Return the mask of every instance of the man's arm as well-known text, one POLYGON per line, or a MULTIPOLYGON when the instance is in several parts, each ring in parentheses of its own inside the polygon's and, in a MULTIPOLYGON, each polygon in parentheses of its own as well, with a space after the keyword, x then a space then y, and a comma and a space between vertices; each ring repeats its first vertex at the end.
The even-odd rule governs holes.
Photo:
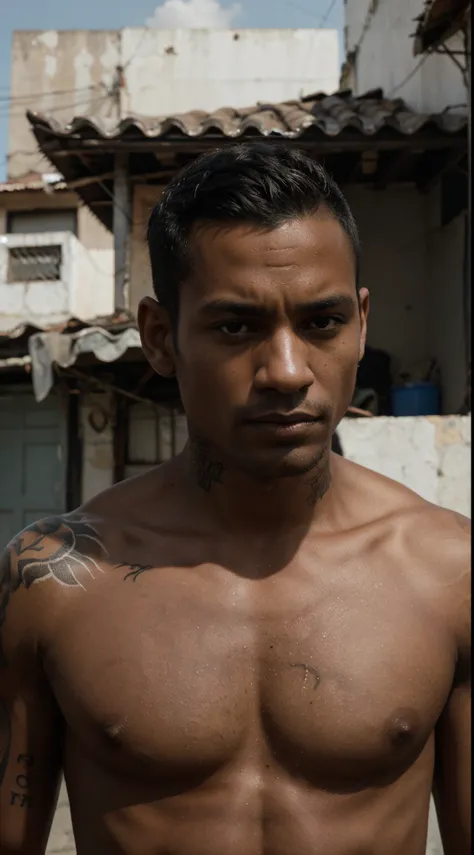
POLYGON ((36 636, 37 619, 35 613, 36 597, 20 582, 18 553, 13 544, 0 555, 0 855, 44 855, 56 804, 60 779, 62 746, 62 720, 51 692, 42 671, 36 636))
MULTIPOLYGON (((453 573, 453 585, 446 591, 447 599, 454 599, 455 631, 458 644, 458 661, 453 689, 437 727, 436 736, 436 757, 434 793, 438 817, 445 855, 468 855, 471 851, 471 810, 470 806, 471 780, 471 676, 470 587, 469 559, 470 542, 465 542, 466 554, 458 572, 453 573)), ((465 535, 470 530, 469 521, 456 514, 456 520, 465 535)))
POLYGON ((471 740, 470 736, 471 720, 471 695, 470 680, 465 680, 454 689, 438 726, 436 749, 437 756, 434 794, 445 855, 471 855, 471 814, 470 801, 471 779, 471 740))

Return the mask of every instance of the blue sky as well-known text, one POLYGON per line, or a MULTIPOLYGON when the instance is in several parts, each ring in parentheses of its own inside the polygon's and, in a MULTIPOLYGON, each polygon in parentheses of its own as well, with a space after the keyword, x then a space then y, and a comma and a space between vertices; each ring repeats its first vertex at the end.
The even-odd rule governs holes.
MULTIPOLYGON (((11 34, 15 29, 117 29, 129 26, 143 26, 162 3, 152 0, 83 0, 72 5, 62 0, 1 0, 2 4, 2 22, 0 30, 0 179, 5 175, 11 34)), ((325 26, 340 29, 342 51, 343 0, 270 0, 240 0, 241 12, 234 18, 233 25, 237 27, 262 27, 293 28, 325 26)), ((221 7, 230 8, 235 5, 234 0, 221 0, 221 7)))

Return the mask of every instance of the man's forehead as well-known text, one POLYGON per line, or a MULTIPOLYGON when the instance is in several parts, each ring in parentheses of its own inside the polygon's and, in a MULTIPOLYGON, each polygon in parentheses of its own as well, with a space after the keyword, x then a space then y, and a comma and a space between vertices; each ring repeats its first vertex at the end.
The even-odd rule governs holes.
POLYGON ((246 266, 258 264, 263 265, 267 263, 273 265, 310 262, 317 263, 318 257, 345 256, 353 259, 349 238, 337 220, 332 216, 321 212, 316 215, 290 220, 271 228, 252 223, 201 223, 196 225, 190 237, 190 248, 195 264, 200 263, 210 267, 219 264, 246 266))

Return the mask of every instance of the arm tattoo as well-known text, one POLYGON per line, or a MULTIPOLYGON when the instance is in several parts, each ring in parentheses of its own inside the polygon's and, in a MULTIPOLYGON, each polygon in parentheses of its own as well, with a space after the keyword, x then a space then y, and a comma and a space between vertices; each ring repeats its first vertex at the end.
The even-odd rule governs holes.
POLYGON ((94 579, 94 571, 102 572, 98 562, 107 556, 107 552, 95 528, 80 514, 61 517, 51 517, 29 526, 12 541, 7 548, 5 560, 9 579, 9 592, 13 594, 21 585, 27 589, 37 582, 51 579, 65 586, 82 586, 79 575, 84 570, 94 579))
MULTIPOLYGON (((2 636, 10 597, 21 587, 28 589, 36 583, 50 579, 64 586, 83 586, 80 577, 85 572, 94 579, 94 571, 102 571, 98 562, 107 557, 107 552, 95 528, 80 513, 60 517, 51 517, 30 525, 12 540, 0 557, 0 669, 6 669, 7 663, 2 642, 2 636)), ((0 700, 0 786, 4 780, 11 752, 12 726, 9 704, 0 700)), ((24 769, 18 772, 15 781, 17 790, 11 792, 11 804, 26 807, 30 802, 28 790, 28 769, 33 763, 28 755, 19 755, 18 762, 24 769)))
POLYGON ((10 710, 6 703, 0 701, 0 788, 2 784, 6 773, 9 760, 11 749, 12 734, 10 710))
POLYGON ((22 808, 31 806, 31 798, 29 792, 30 781, 29 778, 29 770, 34 764, 34 759, 29 755, 18 755, 17 760, 18 767, 21 767, 21 771, 17 772, 15 779, 15 784, 16 790, 11 790, 10 797, 10 805, 22 808))

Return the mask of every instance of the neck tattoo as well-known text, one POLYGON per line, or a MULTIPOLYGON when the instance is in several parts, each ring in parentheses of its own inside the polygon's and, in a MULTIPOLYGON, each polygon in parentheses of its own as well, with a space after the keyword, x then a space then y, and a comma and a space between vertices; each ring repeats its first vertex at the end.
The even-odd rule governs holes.
POLYGON ((309 483, 310 489, 308 499, 310 506, 316 506, 321 499, 325 496, 329 489, 331 484, 331 474, 329 465, 326 464, 312 477, 309 483))
POLYGON ((200 440, 192 440, 191 445, 191 457, 193 466, 199 487, 209 493, 214 483, 223 484, 224 465, 220 462, 212 458, 211 452, 206 443, 200 440))

